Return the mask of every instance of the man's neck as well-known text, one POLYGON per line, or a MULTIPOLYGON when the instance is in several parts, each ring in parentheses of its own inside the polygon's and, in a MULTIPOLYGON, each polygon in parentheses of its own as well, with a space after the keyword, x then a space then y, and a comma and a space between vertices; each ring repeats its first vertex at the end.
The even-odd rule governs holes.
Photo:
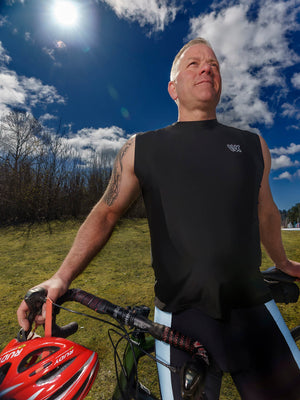
POLYGON ((216 119, 216 111, 214 110, 195 110, 191 111, 185 110, 180 110, 179 108, 178 113, 178 120, 179 122, 190 121, 196 121, 209 120, 216 119))

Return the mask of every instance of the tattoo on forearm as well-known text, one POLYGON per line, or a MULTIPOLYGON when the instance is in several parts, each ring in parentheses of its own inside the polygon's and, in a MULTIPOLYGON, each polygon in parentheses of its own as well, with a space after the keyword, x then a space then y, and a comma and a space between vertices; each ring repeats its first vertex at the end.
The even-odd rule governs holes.
POLYGON ((121 149, 118 154, 115 160, 111 178, 105 193, 103 197, 103 199, 108 206, 112 206, 116 199, 117 199, 120 189, 120 185, 122 174, 123 168, 122 161, 126 153, 132 144, 134 140, 130 139, 126 143, 121 149))

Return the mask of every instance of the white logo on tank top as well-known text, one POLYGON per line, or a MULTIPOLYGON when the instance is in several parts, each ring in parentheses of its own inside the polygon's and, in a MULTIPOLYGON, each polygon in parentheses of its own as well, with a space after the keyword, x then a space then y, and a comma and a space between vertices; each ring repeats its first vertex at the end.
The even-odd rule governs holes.
POLYGON ((227 148, 232 152, 236 152, 241 153, 242 151, 240 147, 240 145, 236 144, 227 144, 227 148))

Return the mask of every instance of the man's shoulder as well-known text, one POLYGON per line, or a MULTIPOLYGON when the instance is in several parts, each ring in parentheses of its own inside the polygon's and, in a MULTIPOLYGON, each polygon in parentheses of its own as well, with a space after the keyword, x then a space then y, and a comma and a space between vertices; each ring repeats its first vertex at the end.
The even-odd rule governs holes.
POLYGON ((170 126, 163 127, 155 130, 151 130, 143 132, 140 132, 136 134, 136 143, 142 142, 146 142, 150 141, 150 142, 159 140, 166 136, 166 134, 172 132, 173 126, 174 125, 168 125, 170 126))
POLYGON ((249 144, 252 143, 255 147, 260 144, 260 135, 257 133, 246 129, 238 128, 240 127, 231 126, 219 123, 219 128, 225 132, 223 133, 226 133, 234 137, 238 140, 245 143, 249 144))
POLYGON ((221 123, 217 124, 219 125, 220 129, 224 129, 225 130, 230 131, 233 133, 244 135, 257 136, 259 135, 255 132, 250 131, 250 130, 237 127, 230 125, 226 125, 221 123))
POLYGON ((156 129, 137 133, 136 136, 156 136, 154 135, 160 134, 164 132, 167 132, 173 129, 174 125, 173 123, 172 125, 170 125, 156 129))

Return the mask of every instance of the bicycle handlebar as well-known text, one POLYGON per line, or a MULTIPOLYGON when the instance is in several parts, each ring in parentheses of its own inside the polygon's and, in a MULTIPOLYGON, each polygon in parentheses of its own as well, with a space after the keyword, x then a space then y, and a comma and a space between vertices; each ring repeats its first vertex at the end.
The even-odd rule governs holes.
POLYGON ((271 267, 264 271, 262 273, 263 278, 268 285, 272 294, 273 299, 278 303, 283 303, 287 304, 291 303, 295 303, 298 301, 300 292, 297 283, 296 285, 297 278, 289 275, 280 270, 275 267, 271 267))
MULTIPOLYGON (((60 305, 68 301, 72 301, 80 303, 98 313, 108 315, 112 317, 120 323, 127 326, 145 331, 151 334, 154 338, 167 343, 192 355, 200 358, 209 364, 208 356, 206 351, 200 342, 189 337, 164 325, 156 323, 141 315, 138 315, 134 309, 126 309, 80 289, 69 289, 64 295, 57 300, 56 304, 60 305)), ((43 287, 31 290, 26 294, 25 299, 30 311, 29 315, 32 323, 36 315, 40 313, 42 307, 46 300, 46 291, 43 287)), ((56 324, 57 307, 54 307, 52 326, 52 336, 66 337, 76 332, 78 325, 74 323, 61 327, 56 324), (76 325, 76 329, 74 331, 74 325, 76 325)))
POLYGON ((266 282, 271 282, 280 283, 278 282, 287 283, 292 283, 294 282, 298 279, 278 269, 274 266, 273 266, 266 269, 268 270, 262 271, 262 273, 263 277, 266 282))
POLYGON ((137 328, 148 332, 156 339, 163 341, 192 355, 198 356, 203 359, 208 365, 208 356, 203 346, 196 340, 194 340, 164 325, 156 323, 141 315, 137 315, 134 310, 124 308, 114 304, 106 300, 84 291, 80 289, 71 289, 59 300, 63 302, 68 301, 74 301, 82 304, 100 314, 106 314, 112 317, 122 324, 126 325, 132 328, 137 328))
MULTIPOLYGON (((201 358, 208 364, 208 357, 206 351, 200 342, 186 336, 181 333, 161 324, 153 322, 144 316, 136 313, 136 309, 127 309, 119 306, 80 289, 69 289, 64 295, 57 300, 56 304, 61 306, 64 302, 71 301, 78 302, 96 312, 102 314, 107 314, 122 324, 130 327, 139 329, 148 332, 156 339, 160 340, 186 352, 201 358)), ((46 302, 47 294, 46 290, 41 287, 37 287, 28 291, 24 299, 28 306, 29 310, 28 319, 30 323, 30 327, 29 331, 25 332, 21 329, 18 337, 19 341, 25 341, 31 329, 35 316, 41 314, 43 304, 46 302)), ((52 336, 67 338, 78 330, 78 324, 73 322, 60 328, 56 323, 56 316, 59 311, 59 307, 54 307, 52 319, 52 336)), ((275 282, 281 282, 289 285, 296 279, 272 267, 268 270, 263 272, 263 277, 268 283, 275 282)), ((294 284, 297 290, 293 295, 293 299, 289 299, 289 301, 297 301, 299 296, 299 288, 294 284)))

